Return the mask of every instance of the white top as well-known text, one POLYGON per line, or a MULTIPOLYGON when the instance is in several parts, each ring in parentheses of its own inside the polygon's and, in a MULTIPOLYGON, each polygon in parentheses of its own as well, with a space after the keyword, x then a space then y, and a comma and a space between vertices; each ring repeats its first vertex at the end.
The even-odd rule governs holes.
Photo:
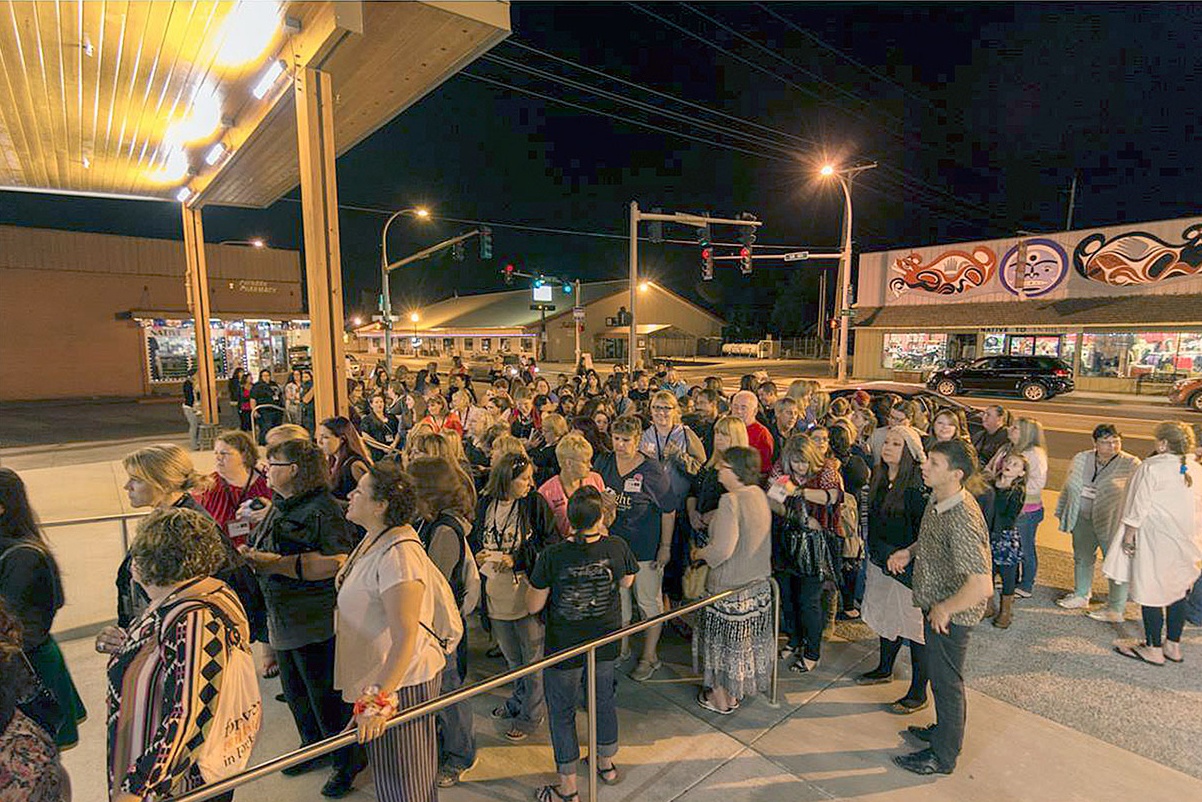
POLYGON ((1022 453, 1028 463, 1028 472, 1026 484, 1026 496, 1025 501, 1026 505, 1042 503, 1042 492, 1046 485, 1048 477, 1048 457, 1047 452, 1043 447, 1035 446, 1022 453))
POLYGON ((771 576, 771 541, 772 515, 764 491, 755 484, 724 493, 709 527, 709 541, 706 547, 698 550, 698 558, 706 561, 710 568, 706 586, 707 593, 715 593, 771 576))
POLYGON ((433 627, 435 598, 434 574, 439 572, 422 547, 413 528, 407 525, 389 530, 374 544, 366 537, 359 547, 369 547, 367 551, 351 553, 338 593, 336 616, 336 652, 334 686, 341 690, 343 699, 349 703, 358 699, 365 687, 378 684, 387 657, 393 645, 393 637, 381 598, 383 593, 401 582, 416 581, 424 585, 418 621, 417 645, 412 663, 405 671, 397 688, 424 683, 440 675, 445 665, 445 658, 437 641, 419 623, 433 627), (397 543, 408 538, 409 542, 397 543))
POLYGON ((1186 486, 1181 470, 1181 457, 1173 454, 1156 454, 1138 466, 1129 481, 1121 523, 1138 529, 1134 555, 1128 559, 1122 551, 1123 526, 1114 534, 1103 568, 1105 575, 1120 582, 1130 582, 1130 600, 1145 606, 1166 606, 1183 598, 1199 575, 1202 558, 1202 468, 1192 456, 1186 464, 1193 486, 1186 486))

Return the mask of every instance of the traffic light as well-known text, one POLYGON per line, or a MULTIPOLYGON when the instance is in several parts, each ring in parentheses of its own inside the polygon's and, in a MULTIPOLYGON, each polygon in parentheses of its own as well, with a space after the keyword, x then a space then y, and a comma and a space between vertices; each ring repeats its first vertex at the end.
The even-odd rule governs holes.
POLYGON ((544 278, 540 275, 534 279, 533 286, 536 288, 540 288, 544 286, 545 282, 544 278))
POLYGON ((465 258, 465 250, 463 242, 457 242, 452 247, 452 257, 455 262, 463 262, 465 258))
POLYGON ((504 266, 502 272, 505 284, 510 285, 513 281, 515 273, 515 268, 513 264, 509 263, 504 266))
POLYGON ((701 249, 701 256, 702 262, 701 277, 703 281, 709 281, 713 279, 714 275, 714 268, 713 251, 712 246, 707 245, 701 249))
POLYGON ((564 281, 562 285, 562 289, 565 294, 571 294, 574 288, 572 283, 568 281, 564 281))
MULTIPOLYGON (((753 267, 752 251, 756 238, 756 228, 752 226, 741 226, 739 237, 742 246, 739 252, 741 272, 745 275, 751 274, 753 267)), ((754 222, 758 219, 752 214, 744 212, 740 215, 740 219, 750 222, 754 222)))
POLYGON ((479 254, 481 260, 487 260, 492 258, 493 255, 491 227, 483 226, 479 230, 479 254))

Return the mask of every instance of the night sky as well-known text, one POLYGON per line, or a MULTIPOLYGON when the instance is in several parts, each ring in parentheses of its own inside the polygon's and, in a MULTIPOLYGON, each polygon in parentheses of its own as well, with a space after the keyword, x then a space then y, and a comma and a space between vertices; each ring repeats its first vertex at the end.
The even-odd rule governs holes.
MULTIPOLYGON (((1202 7, 1182 4, 601 4, 513 3, 513 36, 338 160, 340 204, 385 210, 427 203, 438 217, 625 235, 628 201, 672 211, 753 212, 765 223, 758 241, 837 251, 842 203, 838 191, 812 177, 824 160, 880 162, 854 184, 857 251, 1064 229, 1072 175, 1078 175, 1074 229, 1198 214, 1202 107, 1202 7), (496 85, 495 81, 595 110, 589 112, 496 85), (631 82, 692 103, 686 106, 621 82, 631 82), (651 106, 637 109, 596 89, 651 106), (690 141, 677 132, 736 148, 690 141)), ((435 258, 395 280, 394 305, 404 309, 464 291, 500 288, 499 264, 584 280, 622 277, 628 245, 621 239, 526 232, 496 227, 493 263, 435 258)), ((813 295, 819 262, 758 268, 750 279, 727 266, 710 285, 700 284, 696 247, 647 244, 642 268, 675 290, 761 328, 775 328, 772 305, 785 286, 813 295)), ((0 223, 182 238, 176 205, 0 193, 0 223)), ((383 215, 343 208, 341 224, 347 314, 373 312, 383 215)), ((265 211, 207 207, 204 226, 210 242, 262 236, 276 247, 301 248, 299 188, 265 211)), ((394 223, 389 255, 394 258, 465 230, 466 222, 394 223)), ((693 229, 669 229, 666 236, 692 240, 693 229)), ((717 229, 714 240, 733 240, 733 231, 717 229)))

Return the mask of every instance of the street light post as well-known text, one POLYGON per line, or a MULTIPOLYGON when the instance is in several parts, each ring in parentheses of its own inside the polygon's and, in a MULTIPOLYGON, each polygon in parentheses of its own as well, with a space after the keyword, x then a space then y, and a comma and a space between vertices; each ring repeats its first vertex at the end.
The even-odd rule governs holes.
POLYGON ((839 316, 839 343, 836 379, 838 383, 846 383, 848 375, 849 327, 850 318, 852 230, 852 204, 851 187, 854 177, 861 172, 878 167, 874 162, 840 171, 829 165, 823 167, 820 172, 823 177, 834 176, 838 181, 844 197, 844 216, 842 254, 840 264, 840 274, 839 289, 836 305, 839 316))
POLYGON ((392 320, 389 273, 389 261, 387 251, 387 235, 390 226, 395 219, 405 214, 412 213, 418 218, 425 219, 429 218, 429 211, 421 207, 414 207, 397 211, 390 216, 383 227, 381 245, 381 293, 382 297, 381 310, 385 356, 385 365, 390 377, 392 376, 392 344, 391 340, 392 320))

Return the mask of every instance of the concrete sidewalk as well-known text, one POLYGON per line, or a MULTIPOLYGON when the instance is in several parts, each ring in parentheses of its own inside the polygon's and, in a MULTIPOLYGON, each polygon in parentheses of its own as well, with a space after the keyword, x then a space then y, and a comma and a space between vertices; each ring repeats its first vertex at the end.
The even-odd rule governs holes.
MULTIPOLYGON (((933 710, 902 718, 885 711, 885 705, 905 692, 903 682, 861 689, 850 680, 875 662, 875 642, 838 639, 828 643, 818 670, 803 676, 782 672, 781 705, 772 709, 763 698, 746 700, 740 712, 726 718, 699 709, 694 699, 698 685, 684 644, 668 645, 664 666, 652 681, 640 685, 623 677, 619 681, 620 750, 615 759, 625 778, 617 787, 601 786, 600 797, 617 802, 762 802, 858 799, 1037 802, 1060 800, 1170 802, 1202 798, 1202 780, 979 692, 970 690, 968 737, 958 769, 951 777, 919 778, 894 767, 889 758, 921 746, 899 733, 906 725, 930 723, 933 710)), ((489 802, 531 799, 534 787, 555 780, 546 725, 523 744, 506 743, 487 712, 504 697, 491 693, 473 703, 480 757, 478 766, 459 787, 439 792, 444 802, 489 802)), ((73 641, 63 648, 92 714, 81 730, 81 745, 64 756, 79 799, 104 799, 103 660, 86 641, 73 641)), ((284 705, 274 700, 279 681, 262 681, 266 718, 252 764, 297 747, 295 728, 284 705)), ((241 799, 317 800, 325 771, 299 778, 267 777, 238 792, 241 799)), ((473 678, 501 670, 500 662, 485 658, 474 648, 473 678)), ((367 771, 350 799, 372 799, 371 774, 367 771)), ((984 640, 1006 636, 979 630, 973 637, 984 640)), ((583 745, 585 715, 577 717, 583 745)))

